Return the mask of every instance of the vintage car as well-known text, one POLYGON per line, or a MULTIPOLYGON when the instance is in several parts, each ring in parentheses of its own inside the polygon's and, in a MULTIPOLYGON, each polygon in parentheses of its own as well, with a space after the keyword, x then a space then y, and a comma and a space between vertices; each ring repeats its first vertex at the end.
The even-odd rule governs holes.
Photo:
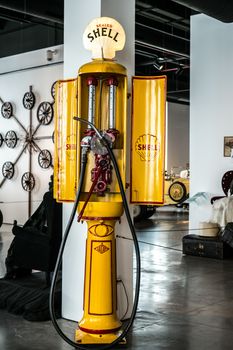
MULTIPOLYGON (((165 187, 164 194, 164 201, 163 206, 168 205, 174 205, 178 207, 188 206, 185 201, 189 196, 189 170, 182 170, 179 175, 175 175, 172 171, 170 175, 165 172, 164 183, 165 187)), ((157 205, 135 205, 133 213, 134 221, 138 221, 142 219, 146 219, 150 217, 155 213, 157 205)))

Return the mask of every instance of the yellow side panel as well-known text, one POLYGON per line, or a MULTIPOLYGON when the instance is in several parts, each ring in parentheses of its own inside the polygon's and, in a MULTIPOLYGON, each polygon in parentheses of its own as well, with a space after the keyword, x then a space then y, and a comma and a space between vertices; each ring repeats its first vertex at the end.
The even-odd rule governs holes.
POLYGON ((66 201, 73 201, 75 197, 76 180, 76 176, 77 138, 77 122, 72 118, 77 115, 77 79, 72 79, 70 80, 59 81, 56 83, 55 94, 55 126, 54 141, 55 145, 54 162, 54 196, 56 200, 61 202, 66 201))
POLYGON ((159 76, 157 77, 133 77, 132 84, 132 127, 131 150, 131 203, 152 204, 162 204, 164 199, 164 171, 165 149, 165 129, 166 107, 166 76, 159 76))

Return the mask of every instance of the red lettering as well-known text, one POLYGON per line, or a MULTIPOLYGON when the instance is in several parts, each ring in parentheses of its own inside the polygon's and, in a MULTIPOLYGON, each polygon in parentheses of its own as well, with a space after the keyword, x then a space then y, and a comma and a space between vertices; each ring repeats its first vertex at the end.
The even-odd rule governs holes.
POLYGON ((112 28, 112 25, 110 24, 97 24, 96 26, 97 28, 101 27, 105 27, 112 28))
POLYGON ((144 150, 153 151, 157 150, 157 146, 153 144, 138 144, 137 146, 137 150, 144 150))
POLYGON ((75 150, 76 149, 76 145, 74 144, 66 144, 66 150, 75 150))

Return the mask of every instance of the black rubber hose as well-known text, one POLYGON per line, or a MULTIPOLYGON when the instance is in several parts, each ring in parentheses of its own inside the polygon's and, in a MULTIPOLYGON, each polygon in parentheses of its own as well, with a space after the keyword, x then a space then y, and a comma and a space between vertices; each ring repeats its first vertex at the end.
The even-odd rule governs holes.
POLYGON ((77 191, 75 200, 69 220, 67 224, 61 244, 58 255, 53 275, 50 291, 49 302, 49 307, 51 319, 54 326, 58 334, 68 343, 72 346, 77 343, 72 342, 62 331, 59 326, 57 321, 54 309, 54 303, 56 286, 59 272, 62 260, 62 258, 67 239, 69 235, 70 230, 76 214, 78 205, 80 200, 81 193, 84 180, 87 161, 87 154, 83 154, 82 157, 81 165, 80 178, 78 189, 77 191))
MULTIPOLYGON (((130 318, 127 324, 122 333, 116 340, 109 344, 103 346, 99 346, 95 343, 99 350, 106 350, 111 348, 115 345, 119 343, 126 335, 129 331, 132 325, 136 315, 139 297, 140 285, 140 273, 141 269, 140 256, 140 252, 137 238, 133 223, 131 217, 120 173, 117 162, 115 158, 114 154, 107 141, 100 133, 98 129, 96 129, 94 125, 86 120, 76 117, 74 119, 87 124, 91 125, 100 139, 102 143, 107 149, 113 164, 116 174, 120 190, 122 196, 123 204, 125 210, 126 216, 133 239, 135 248, 136 258, 136 272, 135 294, 133 306, 130 318)), ((78 204, 80 198, 82 185, 81 181, 83 182, 85 170, 83 171, 81 169, 81 173, 83 172, 83 180, 80 174, 80 179, 79 186, 72 212, 68 223, 65 232, 64 236, 58 256, 57 264, 56 265, 52 282, 50 296, 50 313, 53 324, 57 332, 65 341, 76 349, 85 350, 90 348, 93 349, 93 344, 90 346, 87 345, 83 346, 74 342, 65 335, 60 328, 57 322, 54 310, 54 301, 55 289, 59 268, 60 268, 61 260, 66 242, 72 223, 74 219, 78 204)))

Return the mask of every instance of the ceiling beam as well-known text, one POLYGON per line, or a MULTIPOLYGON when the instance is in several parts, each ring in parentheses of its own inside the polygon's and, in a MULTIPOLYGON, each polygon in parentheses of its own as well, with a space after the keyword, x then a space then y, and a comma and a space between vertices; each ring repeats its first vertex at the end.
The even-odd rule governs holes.
MULTIPOLYGON (((35 8, 24 6, 23 7, 19 6, 20 5, 20 1, 18 5, 14 5, 11 2, 2 0, 0 2, 0 8, 10 11, 12 11, 15 13, 22 14, 25 16, 29 16, 43 20, 59 24, 63 24, 64 22, 63 18, 59 18, 58 16, 49 15, 40 9, 39 7, 35 8)), ((49 5, 49 0, 48 3, 49 5)))
POLYGON ((161 46, 156 44, 154 44, 140 40, 136 39, 135 41, 136 47, 143 48, 148 48, 155 51, 159 51, 164 53, 173 55, 182 57, 188 59, 190 58, 189 54, 184 53, 179 51, 173 50, 166 47, 161 46))

